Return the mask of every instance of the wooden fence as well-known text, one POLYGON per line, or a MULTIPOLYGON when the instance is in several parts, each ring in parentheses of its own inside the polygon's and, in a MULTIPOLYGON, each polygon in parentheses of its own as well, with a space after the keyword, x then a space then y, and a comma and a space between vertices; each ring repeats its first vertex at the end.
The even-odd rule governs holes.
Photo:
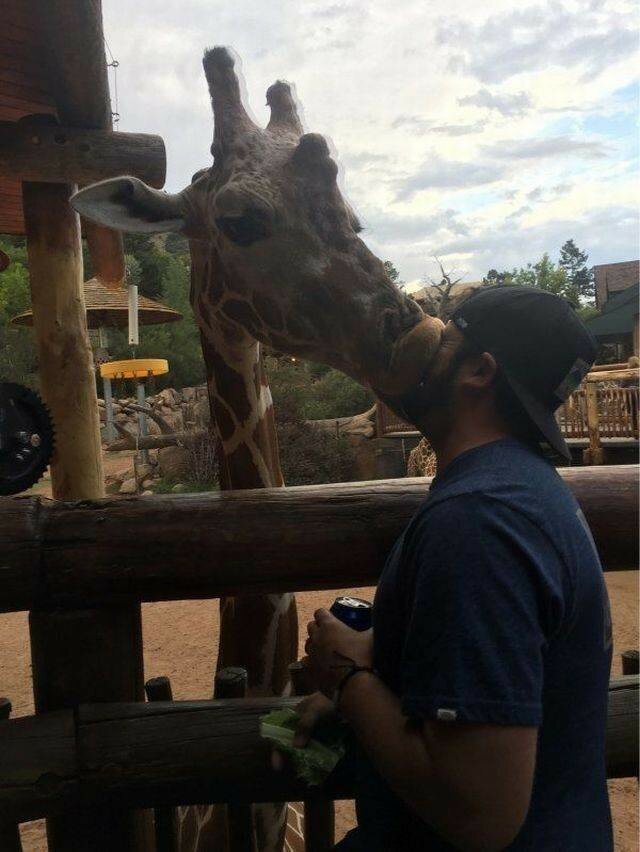
MULTIPOLYGON (((598 418, 600 438, 608 439, 638 439, 638 414, 639 392, 637 387, 631 388, 609 387, 602 385, 596 389, 598 418)), ((563 436, 567 439, 589 439, 589 432, 587 418, 587 391, 582 388, 572 394, 558 410, 557 417, 563 436)), ((394 414, 387 406, 379 402, 377 406, 377 433, 379 438, 396 433, 415 432, 415 427, 394 414)))
MULTIPOLYGON (((140 601, 219 597, 228 594, 341 588, 375 583, 390 546, 424 498, 429 480, 404 480, 211 494, 153 496, 62 503, 36 498, 0 498, 0 611, 32 610, 32 619, 40 610, 99 613, 85 607, 111 607, 126 614, 140 601)), ((305 841, 308 852, 328 852, 333 842, 332 800, 353 797, 355 784, 346 770, 319 790, 308 789, 288 773, 271 769, 269 745, 258 735, 258 716, 292 701, 281 699, 91 704, 0 722, 0 838, 9 852, 20 852, 15 823, 41 817, 76 821, 84 814, 102 813, 100 832, 87 828, 94 852, 151 850, 148 844, 127 845, 131 832, 124 817, 134 808, 156 808, 156 828, 164 826, 166 844, 156 849, 176 849, 171 838, 174 805, 232 801, 227 811, 234 852, 247 851, 247 803, 259 801, 303 801, 312 833, 305 841)), ((626 466, 565 469, 561 473, 587 515, 606 570, 637 568, 638 467, 626 466)), ((635 775, 638 770, 638 679, 634 675, 610 685, 607 739, 607 766, 610 777, 635 775)), ((58 840, 56 849, 80 848, 58 840)))

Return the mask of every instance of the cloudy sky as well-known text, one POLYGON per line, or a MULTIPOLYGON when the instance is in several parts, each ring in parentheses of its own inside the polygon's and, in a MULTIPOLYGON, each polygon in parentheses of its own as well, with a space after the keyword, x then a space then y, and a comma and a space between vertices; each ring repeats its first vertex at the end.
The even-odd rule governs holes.
POLYGON ((117 75, 120 130, 161 133, 168 148, 167 190, 181 189, 196 170, 208 164, 213 121, 200 60, 204 47, 226 43, 240 55, 250 108, 259 121, 267 121, 264 92, 278 77, 294 82, 307 129, 331 137, 341 168, 342 188, 363 221, 365 240, 382 259, 391 259, 408 283, 436 274, 434 256, 472 281, 492 267, 507 268, 537 260, 546 250, 554 258, 568 237, 589 253, 591 264, 638 258, 638 41, 636 4, 631 0, 527 3, 502 0, 366 0, 175 0, 102 0, 108 45, 119 64, 117 75))

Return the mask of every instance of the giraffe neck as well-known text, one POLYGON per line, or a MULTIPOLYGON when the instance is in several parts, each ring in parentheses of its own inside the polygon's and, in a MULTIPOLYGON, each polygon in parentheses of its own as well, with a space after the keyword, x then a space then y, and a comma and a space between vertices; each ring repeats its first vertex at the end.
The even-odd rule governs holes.
POLYGON ((224 490, 283 486, 283 481, 279 459, 277 436, 272 400, 261 355, 261 345, 243 335, 238 340, 235 330, 230 330, 216 320, 209 319, 207 326, 201 330, 202 349, 207 367, 209 396, 212 416, 217 426, 221 443, 220 464, 220 485, 224 490))
MULTIPOLYGON (((247 332, 229 320, 219 308, 225 302, 224 273, 217 262, 215 250, 211 249, 208 254, 192 252, 192 301, 200 329, 204 357, 206 364, 210 405, 220 438, 220 482, 223 489, 277 487, 284 485, 280 466, 273 406, 258 342, 247 332)), ((297 658, 298 648, 297 614, 293 594, 281 595, 245 595, 221 600, 221 626, 218 667, 243 666, 248 670, 248 693, 254 695, 282 695, 289 683, 288 665, 297 658)))

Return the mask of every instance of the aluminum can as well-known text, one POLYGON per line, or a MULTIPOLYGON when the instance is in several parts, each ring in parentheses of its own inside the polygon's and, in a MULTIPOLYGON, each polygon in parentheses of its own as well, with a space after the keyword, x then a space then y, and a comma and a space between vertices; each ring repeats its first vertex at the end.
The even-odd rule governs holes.
POLYGON ((358 598, 347 596, 341 596, 336 599, 330 609, 331 614, 351 628, 358 631, 365 631, 372 627, 372 613, 373 607, 372 603, 358 598))

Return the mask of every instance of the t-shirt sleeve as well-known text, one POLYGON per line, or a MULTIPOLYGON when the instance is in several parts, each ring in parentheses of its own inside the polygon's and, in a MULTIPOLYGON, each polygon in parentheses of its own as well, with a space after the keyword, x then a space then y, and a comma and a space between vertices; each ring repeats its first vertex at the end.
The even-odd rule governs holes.
POLYGON ((415 528, 405 555, 413 565, 416 586, 408 597, 409 620, 402 662, 402 704, 404 714, 411 718, 451 720, 514 725, 541 725, 542 717, 543 660, 547 643, 561 622, 563 610, 559 556, 543 532, 519 512, 494 499, 474 494, 450 498, 433 507, 415 528))

